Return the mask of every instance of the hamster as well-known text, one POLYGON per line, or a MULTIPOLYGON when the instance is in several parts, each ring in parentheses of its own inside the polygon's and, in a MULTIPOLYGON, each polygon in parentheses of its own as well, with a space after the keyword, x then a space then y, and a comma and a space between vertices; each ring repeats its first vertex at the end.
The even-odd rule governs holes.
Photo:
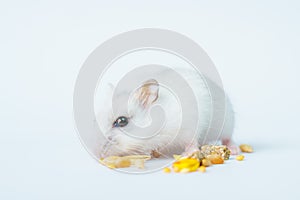
MULTIPOLYGON (((190 69, 181 69, 179 68, 174 70, 185 79, 195 95, 195 101, 197 105, 190 104, 198 108, 196 117, 192 115, 185 121, 193 123, 194 118, 197 118, 198 122, 196 131, 190 128, 193 124, 187 124, 183 127, 180 127, 182 120, 181 106, 177 99, 160 82, 157 78, 152 76, 144 80, 142 84, 138 88, 133 91, 121 91, 116 95, 114 110, 111 103, 115 87, 108 83, 105 91, 100 94, 104 100, 97 102, 99 109, 96 120, 105 137, 99 145, 99 151, 100 157, 115 156, 121 156, 138 154, 151 155, 156 154, 164 156, 170 156, 174 154, 187 154, 197 149, 204 144, 219 142, 228 146, 234 146, 232 140, 232 135, 234 127, 234 113, 231 103, 226 95, 224 96, 224 91, 216 84, 210 80, 190 69), (164 125, 154 137, 143 128, 149 126, 153 120, 151 114, 151 110, 154 105, 159 105, 163 109, 164 115, 164 125), (131 93, 128 103, 122 100, 122 95, 131 93), (135 131, 136 127, 142 127, 139 131, 135 131), (130 135, 131 132, 136 132, 134 136, 130 135), (211 93, 215 94, 213 100, 211 93)), ((167 79, 171 70, 162 70, 158 75, 167 79)))

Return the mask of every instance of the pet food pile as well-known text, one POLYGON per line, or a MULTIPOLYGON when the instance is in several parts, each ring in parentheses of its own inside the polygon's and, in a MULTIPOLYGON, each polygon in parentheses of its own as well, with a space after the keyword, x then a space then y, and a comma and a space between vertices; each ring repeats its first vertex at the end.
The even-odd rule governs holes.
MULTIPOLYGON (((206 171, 206 167, 217 164, 222 164, 227 160, 229 159, 230 155, 230 151, 226 146, 222 145, 203 145, 200 150, 193 153, 189 156, 184 157, 180 155, 174 155, 175 162, 172 164, 172 168, 174 172, 181 173, 186 173, 193 172, 197 171, 204 172, 206 171)), ((243 144, 239 146, 241 151, 243 152, 250 153, 254 151, 250 145, 243 144)), ((241 161, 244 159, 244 155, 237 155, 235 160, 241 161)), ((169 173, 172 171, 171 168, 166 167, 168 168, 164 168, 163 172, 169 173)))
MULTIPOLYGON (((206 172, 206 167, 217 164, 222 164, 229 159, 230 155, 230 150, 226 146, 222 145, 203 145, 199 150, 194 152, 188 156, 174 155, 175 162, 171 165, 174 172, 179 173, 186 173, 198 171, 202 172, 206 172)), ((116 168, 124 168, 134 166, 143 169, 145 161, 150 160, 152 156, 144 155, 133 155, 129 156, 121 156, 123 157, 115 156, 111 156, 100 160, 100 164, 101 163, 108 167, 113 169, 116 168)), ((239 146, 241 152, 249 153, 253 153, 253 148, 249 145, 243 144, 239 146)), ((244 155, 237 155, 235 160, 241 161, 244 159, 244 155)), ((170 173, 172 171, 171 168, 167 167, 162 170, 166 173, 170 173)))

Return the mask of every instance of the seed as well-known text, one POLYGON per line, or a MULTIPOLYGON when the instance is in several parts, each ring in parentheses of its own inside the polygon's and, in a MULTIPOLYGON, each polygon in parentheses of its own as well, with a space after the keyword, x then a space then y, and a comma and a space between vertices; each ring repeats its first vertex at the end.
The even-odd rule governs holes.
POLYGON ((151 155, 151 156, 155 158, 159 158, 160 157, 160 153, 154 150, 152 150, 151 155))
POLYGON ((242 152, 251 153, 253 152, 253 148, 249 145, 245 144, 242 144, 238 147, 240 147, 240 149, 242 152))
POLYGON ((212 164, 209 160, 204 158, 203 160, 202 158, 201 164, 202 166, 207 167, 212 165, 212 164))
POLYGON ((207 158, 212 164, 223 164, 224 162, 223 158, 221 156, 217 155, 208 155, 207 158))
POLYGON ((244 160, 244 155, 237 155, 236 158, 236 160, 240 161, 244 160))
POLYGON ((206 167, 204 166, 200 166, 198 169, 199 171, 203 173, 206 172, 206 167))
POLYGON ((163 169, 163 172, 168 173, 172 172, 171 171, 171 169, 167 167, 163 169))

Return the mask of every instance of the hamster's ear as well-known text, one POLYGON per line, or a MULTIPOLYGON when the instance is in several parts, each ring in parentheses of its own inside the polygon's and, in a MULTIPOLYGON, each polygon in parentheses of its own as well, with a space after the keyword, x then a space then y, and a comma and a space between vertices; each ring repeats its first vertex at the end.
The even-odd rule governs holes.
POLYGON ((140 105, 145 108, 148 107, 154 102, 158 99, 159 85, 159 84, 156 80, 152 79, 150 79, 146 81, 135 91, 134 96, 135 101, 140 105))

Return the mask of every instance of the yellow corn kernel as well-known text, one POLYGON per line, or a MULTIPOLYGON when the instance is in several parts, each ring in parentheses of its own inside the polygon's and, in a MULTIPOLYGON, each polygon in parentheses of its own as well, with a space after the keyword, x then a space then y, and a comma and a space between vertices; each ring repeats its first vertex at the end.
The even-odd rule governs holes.
POLYGON ((203 173, 206 172, 206 167, 204 166, 200 166, 198 169, 199 171, 203 173))
POLYGON ((252 146, 246 144, 242 144, 238 147, 240 147, 240 149, 242 152, 251 153, 253 152, 253 150, 252 146))
POLYGON ((175 162, 174 162, 172 166, 173 166, 175 172, 183 172, 183 173, 187 172, 191 172, 196 171, 200 164, 199 160, 194 158, 184 158, 179 160, 175 162))
POLYGON ((236 160, 240 161, 244 160, 244 155, 237 155, 236 158, 236 160))
POLYGON ((167 167, 163 169, 163 172, 168 173, 172 172, 171 171, 171 169, 167 167))
POLYGON ((208 158, 207 159, 213 164, 223 164, 224 162, 224 160, 221 156, 217 155, 210 155, 206 157, 208 158))

